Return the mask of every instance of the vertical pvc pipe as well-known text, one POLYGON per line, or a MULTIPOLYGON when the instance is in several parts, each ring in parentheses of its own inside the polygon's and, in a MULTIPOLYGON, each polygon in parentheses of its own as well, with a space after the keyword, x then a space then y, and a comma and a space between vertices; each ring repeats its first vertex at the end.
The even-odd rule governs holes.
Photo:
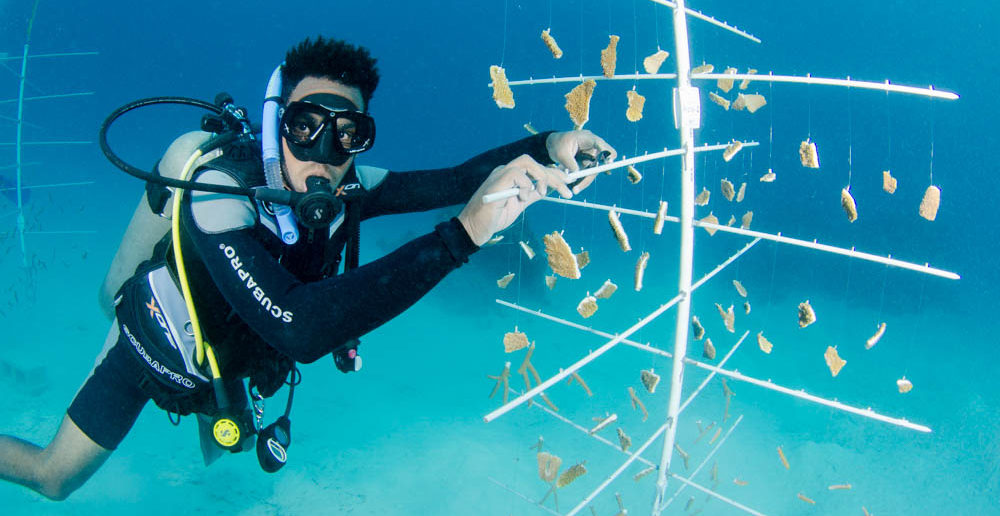
POLYGON ((681 299, 677 306, 677 318, 670 389, 666 421, 667 429, 665 435, 656 485, 656 493, 652 515, 659 515, 662 510, 670 465, 676 434, 688 337, 693 264, 694 210, 694 131, 700 124, 700 102, 697 90, 693 89, 690 82, 690 54, 684 0, 677 0, 673 15, 677 69, 677 88, 674 94, 674 106, 675 118, 680 134, 680 145, 684 152, 681 179, 681 210, 680 225, 681 237, 678 288, 681 299))
POLYGON ((16 148, 16 177, 17 207, 18 211, 17 218, 17 228, 22 255, 22 265, 27 267, 28 263, 24 236, 25 228, 25 222, 23 210, 22 185, 22 142, 23 120, 23 107, 27 62, 28 58, 29 44, 26 42, 24 46, 20 74, 17 117, 16 148))
POLYGON ((25 222, 23 210, 22 185, 22 168, 23 106, 27 64, 30 41, 39 0, 35 0, 29 21, 23 51, 19 85, 16 142, 16 172, 17 202, 18 208, 17 227, 22 254, 22 265, 27 268, 28 264, 24 235, 25 231, 25 222))

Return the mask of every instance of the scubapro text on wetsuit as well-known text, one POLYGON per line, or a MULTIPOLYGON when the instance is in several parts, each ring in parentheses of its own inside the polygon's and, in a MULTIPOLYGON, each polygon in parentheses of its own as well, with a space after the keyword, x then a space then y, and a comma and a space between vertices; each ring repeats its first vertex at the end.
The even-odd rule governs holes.
POLYGON ((261 305, 264 310, 275 318, 287 323, 291 323, 293 319, 293 314, 291 311, 283 310, 271 300, 264 290, 259 287, 252 274, 244 269, 244 265, 236 251, 232 246, 224 244, 219 244, 219 248, 230 262, 231 267, 257 302, 261 305))

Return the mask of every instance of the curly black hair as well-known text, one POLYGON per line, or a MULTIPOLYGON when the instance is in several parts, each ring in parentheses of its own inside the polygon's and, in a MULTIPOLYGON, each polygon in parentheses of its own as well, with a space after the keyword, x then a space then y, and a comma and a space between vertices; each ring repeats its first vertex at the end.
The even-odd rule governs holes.
POLYGON ((330 39, 319 36, 313 42, 309 37, 293 47, 287 52, 282 70, 282 98, 286 99, 301 80, 308 76, 326 78, 360 89, 366 109, 379 81, 379 75, 375 60, 366 48, 353 45, 342 40, 330 39))

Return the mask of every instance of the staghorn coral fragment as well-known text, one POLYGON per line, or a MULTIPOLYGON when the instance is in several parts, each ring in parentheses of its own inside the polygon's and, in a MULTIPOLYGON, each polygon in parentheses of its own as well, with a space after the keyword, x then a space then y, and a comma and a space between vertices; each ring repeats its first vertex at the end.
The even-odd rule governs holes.
POLYGON ((529 449, 534 449, 540 452, 541 452, 544 444, 544 440, 543 436, 539 435, 538 439, 535 444, 529 447, 529 449))
POLYGON ((584 380, 580 377, 578 373, 574 372, 570 377, 567 383, 572 384, 574 380, 579 383, 584 390, 588 397, 592 397, 593 394, 589 387, 584 380))
POLYGON ((573 254, 569 246, 563 238, 561 232, 554 232, 543 237, 548 263, 555 274, 572 279, 579 279, 581 276, 576 255, 573 254))
POLYGON ((493 95, 492 96, 498 107, 502 109, 513 109, 515 105, 513 94, 505 74, 505 69, 495 65, 491 65, 490 70, 490 75, 492 82, 493 95))
POLYGON ((694 442, 696 443, 713 428, 715 427, 716 422, 712 422, 712 423, 708 425, 708 427, 700 431, 699 435, 694 442))
POLYGON ((937 187, 932 185, 926 189, 919 208, 919 215, 929 221, 935 221, 940 202, 940 191, 937 187))
POLYGON ((689 463, 690 457, 688 453, 686 452, 675 442, 674 447, 675 449, 682 458, 684 462, 685 469, 688 470, 689 468, 689 463))
POLYGON ((825 361, 829 368, 833 377, 836 377, 847 362, 840 357, 835 347, 829 345, 824 354, 825 361))
POLYGON ((544 42, 552 54, 555 59, 559 59, 563 56, 563 52, 559 47, 555 39, 551 36, 550 31, 552 29, 544 29, 541 34, 541 38, 544 42))
POLYGON ((708 95, 710 100, 714 103, 722 107, 727 111, 730 109, 731 103, 729 100, 714 92, 709 92, 708 95))
POLYGON ((735 189, 733 183, 724 177, 720 182, 720 188, 723 195, 728 201, 732 202, 735 196, 735 189))
POLYGON ((766 338, 764 337, 762 332, 759 332, 757 336, 757 340, 759 347, 764 353, 769 354, 771 353, 773 346, 771 342, 766 338))
POLYGON ((848 483, 849 484, 837 484, 828 486, 828 490, 848 490, 852 489, 852 485, 848 483))
POLYGON ((818 154, 816 144, 807 139, 806 141, 801 142, 799 150, 800 161, 803 167, 812 168, 819 168, 818 154))
POLYGON ((546 275, 544 280, 546 285, 550 290, 554 289, 555 286, 557 281, 558 275, 557 277, 554 273, 553 275, 546 275))
POLYGON ((658 48, 658 51, 644 58, 643 63, 644 70, 649 74, 656 74, 664 61, 669 56, 668 52, 658 48))
POLYGON ((733 480, 733 483, 738 486, 744 486, 748 485, 748 482, 740 479, 736 476, 733 480))
POLYGON ((883 177, 883 190, 890 194, 894 194, 897 187, 897 179, 892 176, 889 170, 882 171, 883 177))
POLYGON ((768 169, 767 173, 760 177, 759 182, 773 182, 776 178, 776 174, 771 170, 773 169, 768 169))
POLYGON ((502 385, 503 388, 503 402, 505 405, 508 401, 509 395, 509 380, 511 363, 507 361, 501 374, 497 376, 487 375, 488 378, 496 381, 495 385, 489 396, 491 399, 497 392, 502 385))
POLYGON ((650 256, 648 252, 643 252, 640 256, 635 267, 634 278, 634 287, 637 292, 642 291, 644 275, 648 262, 649 256, 650 256))
POLYGON ((744 199, 746 190, 747 183, 743 182, 740 187, 736 195, 736 201, 737 203, 741 203, 744 199))
POLYGON ((745 299, 748 295, 747 291, 740 281, 734 279, 732 282, 739 295, 745 299))
POLYGON ((753 211, 748 211, 742 216, 741 223, 741 229, 749 229, 753 218, 753 211))
POLYGON ((656 470, 656 466, 650 466, 645 469, 634 475, 633 479, 637 482, 642 478, 652 472, 656 470))
POLYGON ((589 318, 597 311, 598 307, 595 297, 588 294, 578 305, 576 309, 579 314, 584 318, 589 318))
POLYGON ((609 279, 604 282, 594 295, 599 299, 608 299, 614 294, 618 287, 609 279))
POLYGON ((668 204, 667 202, 661 200, 658 209, 656 217, 654 221, 654 234, 658 235, 662 234, 662 230, 664 225, 668 204))
POLYGON ((528 123, 523 124, 523 128, 530 134, 533 135, 537 135, 538 133, 537 129, 534 128, 530 122, 528 123))
POLYGON ((703 63, 703 64, 695 67, 691 69, 691 74, 706 73, 712 73, 714 70, 714 65, 708 64, 703 63))
MULTIPOLYGON (((717 83, 717 87, 724 92, 728 93, 733 87, 734 83, 734 79, 718 79, 717 83)), ((739 71, 735 68, 731 67, 727 67, 723 72, 723 74, 734 75, 739 71)))
POLYGON ((694 503, 696 499, 694 496, 691 496, 687 502, 685 506, 685 511, 689 511, 694 504, 694 503))
POLYGON ((515 273, 509 273, 496 281, 499 288, 504 289, 508 286, 515 276, 515 273))
POLYGON ((590 263, 589 252, 581 249, 581 252, 575 254, 578 265, 581 270, 590 263))
POLYGON ((911 391, 913 387, 912 382, 908 381, 905 376, 897 380, 897 388, 900 393, 907 393, 911 391))
MULTIPOLYGON (((542 399, 550 408, 554 412, 558 412, 559 410, 547 396, 543 391, 539 395, 542 399)), ((533 372, 534 370, 533 366, 532 368, 533 372)), ((537 375, 537 372, 534 373, 537 375)))
POLYGON ((562 462, 561 458, 547 452, 539 452, 536 456, 538 464, 538 469, 539 477, 545 482, 553 482, 558 476, 558 472, 561 466, 562 462))
POLYGON ((713 462, 713 466, 711 472, 711 479, 714 483, 718 481, 718 464, 717 462, 713 462))
POLYGON ((710 439, 708 444, 713 444, 721 435, 722 431, 721 424, 720 427, 716 429, 716 431, 711 439, 710 439))
POLYGON ((654 373, 652 369, 648 370, 642 370, 640 374, 640 380, 642 384, 650 394, 656 393, 655 392, 656 387, 660 380, 660 376, 654 373))
POLYGON ((735 101, 732 102, 732 107, 734 110, 741 111, 745 109, 752 114, 754 113, 766 104, 766 100, 762 95, 756 94, 744 94, 740 93, 735 101))
POLYGON ((535 253, 528 243, 523 241, 519 241, 520 246, 529 260, 533 259, 535 257, 535 253))
POLYGON ((748 300, 747 302, 744 302, 743 307, 746 315, 749 315, 751 312, 751 306, 748 300))
POLYGON ((817 503, 816 502, 808 497, 804 494, 800 492, 797 496, 801 500, 810 504, 814 505, 817 503))
POLYGON ((865 349, 870 349, 876 345, 882 337, 886 329, 886 323, 882 322, 878 327, 874 335, 866 340, 865 349))
POLYGON ((584 462, 579 463, 572 466, 560 475, 556 483, 556 487, 559 488, 565 487, 587 472, 584 462))
POLYGON ((566 101, 565 108, 574 124, 576 129, 582 129, 589 119, 589 112, 590 102, 596 83, 593 79, 588 79, 575 87, 565 95, 566 101))
POLYGON ((864 516, 871 516, 871 515, 863 505, 862 508, 864 516))
POLYGON ((484 245, 485 246, 490 246, 494 245, 498 243, 504 239, 504 235, 499 235, 493 237, 487 241, 484 245))
POLYGON ((628 121, 635 122, 641 120, 645 101, 645 97, 633 90, 628 90, 627 93, 628 108, 627 106, 626 117, 628 121))
POLYGON ((705 332, 704 328, 701 324, 697 316, 692 316, 692 327, 694 335, 695 340, 701 340, 705 336, 705 332))
POLYGON ((742 141, 737 140, 733 140, 726 148, 723 153, 723 159, 727 162, 731 161, 734 156, 743 148, 744 144, 742 141))
POLYGON ((727 310, 724 310, 720 304, 715 303, 716 308, 718 309, 719 313, 722 318, 726 328, 728 332, 735 333, 734 324, 735 322, 734 305, 730 305, 727 310))
POLYGON ((627 452, 631 446, 632 442, 630 438, 624 431, 622 428, 618 428, 617 431, 620 447, 623 452, 627 452))
POLYGON ((627 178, 631 184, 637 184, 642 180, 642 176, 640 172, 632 165, 627 165, 627 178))
POLYGON ((703 356, 710 360, 714 360, 716 356, 716 350, 710 338, 705 340, 703 351, 703 356))
POLYGON ((630 397, 630 401, 633 409, 639 408, 643 415, 642 421, 646 421, 648 417, 648 413, 646 408, 642 402, 637 396, 633 387, 628 387, 628 392, 630 397))
MULTIPOLYGON (((699 222, 717 225, 719 224, 719 221, 717 217, 716 218, 712 212, 709 215, 699 220, 699 222)), ((710 235, 714 235, 718 229, 713 227, 703 226, 703 227, 710 235)))
POLYGON ((778 446, 777 449, 779 457, 781 461, 785 468, 790 470, 790 465, 783 451, 781 446, 778 446))
POLYGON ((603 418, 594 418, 594 420, 598 421, 598 424, 589 430, 589 434, 593 435, 606 427, 617 420, 617 414, 612 414, 603 418))
POLYGON ((509 353, 528 347, 529 343, 525 333, 519 332, 515 327, 515 331, 506 333, 503 338, 503 342, 505 350, 505 353, 509 353))
POLYGON ((609 35, 609 43, 607 47, 601 51, 601 64, 604 77, 610 78, 614 77, 617 57, 616 48, 620 37, 616 35, 609 35))
MULTIPOLYGON (((746 90, 751 80, 747 78, 744 78, 741 82, 739 86, 740 91, 741 90, 746 90)), ((748 68, 747 74, 750 75, 756 74, 758 70, 750 68, 749 70, 748 68)))
POLYGON ((631 250, 628 237, 620 221, 617 211, 613 210, 608 210, 608 216, 609 222, 618 243, 623 252, 627 252, 631 250))
POLYGON ((704 206, 708 204, 710 198, 711 192, 703 187, 703 190, 696 197, 694 201, 695 205, 700 206, 704 206))
POLYGON ((731 215, 729 220, 727 221, 726 226, 729 227, 733 226, 734 222, 735 224, 736 219, 734 215, 731 215))
POLYGON ((816 315, 808 299, 798 305, 798 321, 800 328, 805 328, 816 321, 816 315))
POLYGON ((849 191, 849 187, 845 187, 841 193, 841 203, 844 210, 847 215, 849 222, 853 223, 858 218, 857 207, 855 201, 849 191))

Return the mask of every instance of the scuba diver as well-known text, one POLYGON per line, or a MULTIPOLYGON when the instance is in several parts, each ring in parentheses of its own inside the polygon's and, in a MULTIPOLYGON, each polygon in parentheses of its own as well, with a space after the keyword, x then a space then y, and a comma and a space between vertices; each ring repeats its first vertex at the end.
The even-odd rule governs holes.
MULTIPOLYGON (((259 140, 242 110, 226 99, 202 124, 203 131, 186 134, 172 144, 153 173, 136 174, 148 181, 146 196, 137 209, 103 287, 102 306, 115 318, 101 355, 72 402, 53 440, 43 448, 11 436, 0 436, 0 478, 26 486, 51 499, 61 501, 86 482, 120 444, 149 400, 172 415, 197 414, 206 464, 224 452, 256 450, 262 469, 272 473, 284 466, 291 438, 289 415, 295 386, 302 379, 295 366, 331 355, 339 371, 360 370, 359 338, 407 310, 497 233, 511 225, 527 207, 554 190, 566 199, 588 187, 594 175, 572 184, 567 173, 615 159, 616 151, 591 131, 545 132, 485 152, 455 167, 404 173, 355 164, 355 158, 374 144, 376 123, 367 110, 380 76, 367 49, 320 36, 292 47, 268 84, 259 140), (377 260, 360 266, 358 256, 361 221, 382 215, 424 211, 464 203, 461 213, 377 260), (285 413, 265 427, 260 401, 275 394, 283 386, 289 386, 285 413), (482 196, 517 187, 518 195, 487 204, 482 196)), ((132 174, 136 170, 113 155, 106 143, 106 127, 124 112, 152 102, 138 102, 111 115, 101 130, 101 147, 114 163, 132 174)))

